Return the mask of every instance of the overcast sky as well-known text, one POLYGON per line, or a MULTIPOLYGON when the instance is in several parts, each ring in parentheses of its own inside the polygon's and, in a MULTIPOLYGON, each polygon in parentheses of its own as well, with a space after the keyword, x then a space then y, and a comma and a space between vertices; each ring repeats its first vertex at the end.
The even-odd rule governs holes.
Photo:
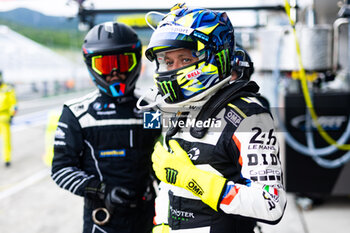
POLYGON ((0 11, 5 11, 21 7, 27 8, 41 12, 47 15, 60 16, 75 16, 77 13, 77 4, 75 4, 75 2, 67 0, 0 0, 0 11), (66 2, 70 2, 69 6, 66 2))
MULTIPOLYGON (((224 6, 250 6, 266 4, 273 5, 280 5, 284 4, 284 0, 220 0, 187 0, 183 1, 177 0, 87 0, 85 3, 86 6, 90 6, 92 1, 96 9, 97 8, 109 9, 138 8, 148 8, 152 9, 161 8, 169 8, 179 2, 186 2, 186 5, 194 7, 207 7, 205 8, 224 6)), ((24 7, 39 11, 47 15, 62 16, 76 16, 78 9, 78 7, 75 1, 71 0, 0 0, 0 11, 10 10, 19 7, 24 7)), ((311 0, 299 0, 299 2, 311 2, 311 0)))

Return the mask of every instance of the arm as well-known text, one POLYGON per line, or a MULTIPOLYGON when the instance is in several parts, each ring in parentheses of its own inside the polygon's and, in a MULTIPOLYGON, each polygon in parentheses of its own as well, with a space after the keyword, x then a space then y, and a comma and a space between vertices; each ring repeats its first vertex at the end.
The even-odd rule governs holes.
POLYGON ((9 91, 10 107, 10 116, 12 117, 16 114, 17 110, 17 103, 15 90, 12 86, 11 89, 10 93, 9 91))
POLYGON ((221 194, 226 182, 226 179, 213 173, 201 170, 194 165, 186 152, 181 147, 178 142, 174 140, 170 140, 169 143, 171 149, 174 153, 170 153, 158 142, 156 143, 154 151, 152 155, 153 168, 159 180, 185 189, 189 191, 194 195, 200 198, 205 203, 215 210, 217 211, 218 204, 221 194))
POLYGON ((99 181, 92 175, 87 174, 86 172, 80 169, 79 157, 83 150, 83 138, 79 122, 67 106, 64 106, 55 135, 54 148, 54 156, 52 164, 52 171, 51 176, 52 178, 58 186, 80 196, 84 196, 85 192, 85 188, 89 183, 93 183, 97 185, 99 181))
POLYGON ((245 119, 240 125, 230 139, 229 145, 233 154, 235 150, 235 155, 236 165, 241 168, 241 175, 244 181, 239 184, 231 181, 226 184, 220 203, 220 208, 226 213, 240 215, 253 218, 262 221, 272 224, 279 222, 283 215, 286 204, 286 195, 282 181, 283 177, 282 168, 279 156, 279 145, 274 128, 272 119, 269 114, 265 114, 253 115, 245 119))
MULTIPOLYGON (((249 129, 250 126, 257 127, 261 124, 261 127, 266 127, 262 132, 271 132, 264 130, 272 127, 272 118, 268 119, 269 114, 260 114, 264 117, 260 119, 255 119, 256 114, 244 120, 240 126, 239 131, 232 135, 232 139, 236 145, 241 151, 237 158, 237 162, 241 161, 241 174, 245 182, 239 184, 232 181, 227 182, 227 179, 218 175, 200 169, 194 166, 186 153, 179 145, 176 141, 170 139, 169 144, 174 153, 169 153, 159 144, 156 145, 152 158, 154 169, 158 178, 163 181, 185 189, 197 196, 205 203, 215 210, 219 208, 228 214, 234 214, 252 218, 269 223, 277 223, 281 218, 285 209, 286 201, 285 192, 281 183, 282 176, 280 163, 275 164, 275 159, 272 165, 272 160, 265 165, 265 161, 260 162, 264 165, 257 164, 255 168, 251 167, 256 163, 255 156, 259 160, 265 156, 257 153, 262 150, 253 151, 258 155, 252 155, 252 152, 248 150, 252 144, 261 139, 262 135, 259 136, 254 130, 249 129), (255 179, 252 175, 259 172, 269 172, 272 168, 274 172, 280 172, 280 179, 279 182, 275 176, 275 181, 269 180, 265 182, 252 181, 255 179), (235 141, 235 136, 239 139, 235 141), (254 139, 251 144, 252 137, 254 139)), ((262 145, 274 142, 275 144, 274 149, 278 148, 277 139, 272 130, 271 135, 267 134, 262 145)), ((274 154, 273 158, 277 158, 278 154, 274 154)), ((258 148, 266 148, 264 147, 255 147, 258 148)))

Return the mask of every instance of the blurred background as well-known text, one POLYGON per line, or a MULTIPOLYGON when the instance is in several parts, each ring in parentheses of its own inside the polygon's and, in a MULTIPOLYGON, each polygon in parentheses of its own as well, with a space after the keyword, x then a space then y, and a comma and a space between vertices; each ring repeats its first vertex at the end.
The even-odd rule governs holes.
MULTIPOLYGON (((282 150, 281 157, 284 167, 284 180, 289 200, 284 218, 276 227, 261 224, 257 232, 323 233, 336 232, 349 232, 350 226, 350 131, 349 115, 350 111, 350 0, 290 0, 290 12, 286 13, 284 0, 248 0, 244 1, 232 0, 186 0, 186 5, 190 7, 203 7, 227 12, 234 26, 237 43, 249 52, 255 68, 252 79, 260 85, 260 91, 268 100, 279 130, 282 150)), ((146 13, 150 11, 165 13, 179 1, 133 0, 0 0, 0 68, 4 81, 15 87, 18 103, 18 111, 12 122, 12 162, 10 167, 0 166, 0 232, 82 232, 82 198, 73 195, 57 187, 49 178, 52 153, 52 144, 57 118, 65 101, 81 96, 95 89, 83 62, 81 47, 85 34, 93 25, 107 21, 118 21, 132 26, 138 33, 145 47, 148 43, 152 32, 145 20, 146 13)), ((137 85, 138 91, 142 93, 152 85, 154 66, 143 57, 143 69, 137 85)), ((150 24, 156 24, 160 18, 153 15, 149 17, 150 24)))

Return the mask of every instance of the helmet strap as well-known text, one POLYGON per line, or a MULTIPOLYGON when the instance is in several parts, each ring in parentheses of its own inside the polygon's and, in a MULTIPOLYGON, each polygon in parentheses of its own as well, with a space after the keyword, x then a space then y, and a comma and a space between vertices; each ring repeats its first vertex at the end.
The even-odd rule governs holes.
POLYGON ((157 89, 150 88, 139 98, 136 104, 136 107, 141 110, 147 110, 151 109, 155 107, 161 103, 167 98, 170 96, 170 92, 165 95, 159 98, 159 94, 157 89), (145 105, 141 105, 141 102, 145 100, 147 102, 149 102, 149 104, 145 105), (149 96, 152 96, 152 92, 154 98, 150 99, 149 100, 149 96))

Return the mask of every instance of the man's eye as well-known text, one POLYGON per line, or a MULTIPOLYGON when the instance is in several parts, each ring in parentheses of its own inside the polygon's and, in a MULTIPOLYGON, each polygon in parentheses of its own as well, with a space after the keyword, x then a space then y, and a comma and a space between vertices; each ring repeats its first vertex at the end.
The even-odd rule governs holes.
POLYGON ((188 63, 192 61, 192 59, 190 58, 184 58, 183 61, 184 63, 188 63))
POLYGON ((171 61, 167 61, 164 63, 168 66, 170 66, 174 63, 171 61))

